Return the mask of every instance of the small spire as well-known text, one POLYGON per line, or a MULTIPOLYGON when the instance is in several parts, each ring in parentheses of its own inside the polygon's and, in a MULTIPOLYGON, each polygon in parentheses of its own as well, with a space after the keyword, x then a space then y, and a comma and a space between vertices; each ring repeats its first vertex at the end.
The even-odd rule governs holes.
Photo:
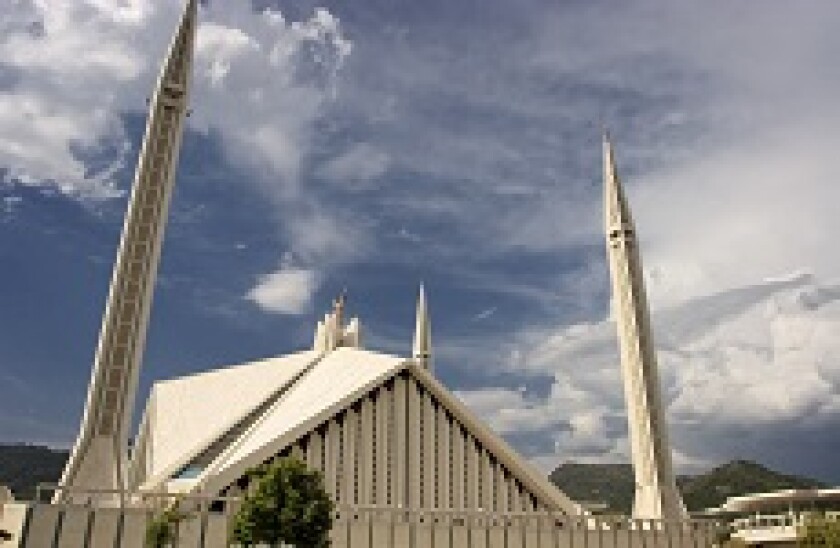
POLYGON ((336 323, 339 328, 343 328, 344 324, 344 314, 346 306, 347 294, 347 290, 348 289, 344 288, 335 300, 333 304, 333 311, 336 319, 336 323))
POLYGON ((632 229, 632 219, 621 182, 617 172, 613 147, 608 130, 604 127, 603 134, 604 193, 604 200, 605 228, 608 238, 614 230, 632 229))
POLYGON ((421 283, 419 291, 416 313, 416 323, 414 336, 412 358, 428 370, 432 370, 432 350, 430 320, 427 305, 424 285, 421 283))

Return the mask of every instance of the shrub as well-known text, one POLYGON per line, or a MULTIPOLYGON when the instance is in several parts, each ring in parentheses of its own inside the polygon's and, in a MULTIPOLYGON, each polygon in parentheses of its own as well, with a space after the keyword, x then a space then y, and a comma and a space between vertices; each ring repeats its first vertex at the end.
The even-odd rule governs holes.
POLYGON ((244 498, 242 506, 235 518, 233 540, 245 546, 253 546, 260 543, 275 544, 281 542, 303 548, 320 548, 329 546, 329 532, 332 526, 332 515, 333 503, 324 489, 320 472, 309 470, 304 463, 295 458, 281 458, 269 464, 250 470, 248 474, 251 482, 248 495, 244 498))
POLYGON ((190 513, 185 512, 180 509, 180 501, 176 500, 172 505, 149 522, 146 529, 146 533, 145 544, 147 548, 162 548, 173 544, 177 541, 179 525, 183 521, 192 517, 190 513))

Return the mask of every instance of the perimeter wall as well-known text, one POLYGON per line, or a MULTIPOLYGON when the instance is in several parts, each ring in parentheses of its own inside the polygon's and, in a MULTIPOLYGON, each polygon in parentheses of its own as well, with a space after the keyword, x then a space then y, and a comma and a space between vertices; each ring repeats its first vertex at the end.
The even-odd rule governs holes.
MULTIPOLYGON (((700 548, 714 546, 715 523, 696 521, 677 523, 607 519, 543 514, 436 511, 411 511, 392 509, 351 507, 336 510, 331 545, 337 548, 558 548, 700 548)), ((147 523, 153 516, 152 510, 133 508, 90 508, 85 506, 38 503, 6 503, 0 516, 0 527, 15 535, 12 541, 0 542, 0 547, 41 548, 143 548, 147 523)), ((228 546, 232 513, 198 511, 180 525, 178 547, 201 548, 220 548, 228 546)))

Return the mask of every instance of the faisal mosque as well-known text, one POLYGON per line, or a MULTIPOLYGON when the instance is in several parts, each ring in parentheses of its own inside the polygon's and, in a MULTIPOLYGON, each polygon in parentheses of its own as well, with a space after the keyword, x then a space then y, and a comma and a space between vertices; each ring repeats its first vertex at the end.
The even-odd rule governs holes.
MULTIPOLYGON (((417 303, 413 346, 409 356, 389 355, 365 349, 363 321, 349 315, 344 294, 314 327, 311 347, 277 357, 155 382, 144 405, 139 430, 132 432, 132 421, 156 278, 188 104, 198 12, 198 0, 189 0, 171 43, 154 91, 110 286, 78 437, 51 503, 22 506, 19 531, 27 546, 41 546, 39 537, 50 546, 136 545, 127 536, 149 498, 172 496, 195 501, 206 517, 195 524, 197 546, 216 546, 213 533, 214 514, 247 492, 250 468, 292 454, 323 474, 325 487, 339 509, 350 509, 350 515, 337 516, 336 546, 572 546, 560 540, 601 531, 586 546, 629 546, 634 535, 670 535, 683 540, 670 546, 705 546, 696 536, 700 528, 689 522, 675 482, 635 226, 619 179, 609 138, 604 139, 605 238, 610 270, 636 486, 633 517, 659 526, 609 525, 610 534, 627 534, 628 544, 603 544, 603 527, 534 468, 435 377, 429 302, 421 286, 417 303), (446 536, 432 531, 426 543, 424 516, 436 516, 430 528, 447 526, 446 536), (504 529, 503 544, 490 543, 492 527, 504 529), (383 526, 366 512, 372 508, 389 516, 383 526), (356 524, 341 519, 363 520, 366 533, 355 536, 356 524), (552 531, 552 544, 542 544, 542 531, 552 531), (86 543, 61 540, 72 533, 86 543), (402 524, 406 526, 408 544, 402 544, 402 524), (91 539, 106 538, 105 545, 91 539)), ((9 512, 0 515, 0 524, 16 518, 9 512)))

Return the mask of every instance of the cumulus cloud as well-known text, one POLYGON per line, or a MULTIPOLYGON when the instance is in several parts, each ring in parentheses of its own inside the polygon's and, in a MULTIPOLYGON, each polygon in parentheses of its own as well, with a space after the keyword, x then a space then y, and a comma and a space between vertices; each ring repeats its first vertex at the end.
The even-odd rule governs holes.
POLYGON ((195 113, 191 122, 198 129, 217 131, 224 140, 226 153, 235 161, 247 166, 270 197, 282 203, 299 199, 301 168, 312 146, 314 125, 324 114, 324 110, 336 92, 336 77, 352 47, 341 31, 338 20, 325 9, 316 9, 308 20, 288 22, 280 12, 269 10, 255 14, 247 2, 237 3, 213 3, 203 12, 197 40, 195 113))
MULTIPOLYGON (((54 186, 69 196, 98 200, 121 195, 114 176, 120 168, 132 165, 123 113, 143 113, 163 54, 184 3, 176 0, 128 1, 105 0, 49 3, 42 0, 17 0, 0 15, 0 55, 3 71, 10 76, 0 83, 0 162, 9 177, 26 184, 54 186), (91 158, 111 158, 107 165, 93 172, 91 158)), ((307 20, 287 21, 279 11, 254 12, 249 2, 214 3, 202 8, 197 39, 190 128, 214 132, 226 142, 225 152, 246 168, 271 198, 280 202, 297 198, 301 165, 309 151, 313 124, 323 115, 324 106, 335 96, 337 75, 352 46, 343 35, 337 19, 324 9, 316 9, 307 20)))
MULTIPOLYGON (((132 166, 124 114, 143 112, 165 49, 184 3, 179 0, 92 0, 54 3, 41 0, 18 0, 0 15, 0 57, 11 79, 0 83, 0 164, 7 178, 30 185, 56 187, 65 195, 83 200, 100 200, 121 196, 125 190, 115 181, 121 168, 132 166)), ((313 128, 336 96, 338 74, 353 46, 344 36, 338 20, 327 9, 317 8, 306 18, 292 22, 276 10, 255 11, 249 2, 214 2, 202 7, 197 35, 190 129, 218 135, 228 158, 276 208, 278 225, 287 238, 289 250, 310 267, 339 261, 364 241, 363 226, 336 227, 342 221, 313 195, 301 192, 301 172, 312 150, 313 128)), ((298 311, 317 282, 305 267, 266 275, 270 283, 259 285, 248 295, 275 312, 298 311)), ((374 177, 385 168, 383 156, 363 145, 328 164, 324 172, 358 181, 374 177)))
MULTIPOLYGON (((622 174, 638 224, 650 296, 655 313, 663 381, 673 423, 676 461, 691 468, 740 455, 771 459, 793 471, 803 466, 794 449, 780 450, 779 438, 813 439, 806 461, 825 474, 837 425, 837 360, 830 334, 838 329, 829 282, 840 277, 840 265, 833 240, 840 227, 832 205, 838 202, 840 170, 834 151, 840 112, 835 98, 840 90, 840 72, 834 59, 838 41, 831 22, 840 14, 837 3, 819 2, 803 7, 773 1, 758 12, 746 6, 642 2, 620 7, 604 1, 541 10, 538 22, 527 20, 530 39, 504 44, 505 53, 488 47, 433 66, 434 48, 408 59, 398 51, 393 63, 411 67, 405 88, 419 107, 401 99, 391 111, 401 113, 405 133, 418 139, 392 140, 387 151, 396 166, 407 165, 429 182, 412 194, 383 198, 416 216, 454 224, 472 252, 494 257, 523 251, 532 256, 556 256, 555 270, 532 287, 532 302, 558 303, 557 278, 586 317, 572 317, 569 305, 549 319, 530 317, 518 332, 462 338, 462 351, 447 356, 452 364, 475 362, 485 375, 504 371, 512 387, 522 378, 549 375, 555 380, 551 395, 524 395, 485 379, 486 389, 463 394, 500 429, 522 441, 513 417, 533 414, 557 417, 557 431, 540 430, 547 420, 534 418, 530 438, 552 437, 558 452, 535 457, 548 466, 565 458, 626 459, 623 392, 617 366, 614 326, 602 318, 608 308, 601 221, 599 120, 613 129, 622 174), (570 274, 566 261, 579 252, 585 264, 570 274), (805 269, 816 277, 793 276, 783 282, 777 276, 805 269), (450 124, 449 112, 465 113, 450 124)), ((522 282, 524 274, 494 279, 499 294, 522 282)), ((458 271, 459 280, 477 274, 458 271)))
POLYGON ((54 186, 69 195, 101 199, 120 195, 112 177, 125 160, 128 144, 118 112, 137 98, 137 94, 126 92, 148 67, 146 55, 131 43, 139 37, 139 24, 147 21, 151 15, 144 2, 49 3, 33 0, 19 0, 0 13, 0 55, 3 71, 12 77, 0 86, 0 162, 7 170, 7 178, 13 178, 25 184, 54 186), (111 159, 103 168, 92 172, 84 160, 84 154, 106 152, 111 159))
MULTIPOLYGON (((677 464, 686 472, 736 456, 766 459, 761 448, 779 442, 780 428, 816 432, 824 437, 840 425, 840 391, 836 382, 840 376, 840 345, 835 335, 840 329, 840 286, 820 283, 806 274, 785 280, 771 281, 689 301, 658 312, 654 317, 662 386, 677 464)), ((590 461, 627 461, 626 414, 618 361, 615 327, 611 319, 556 330, 520 334, 520 342, 511 346, 505 367, 531 375, 549 375, 553 380, 550 392, 544 396, 496 388, 466 391, 461 396, 503 433, 531 432, 532 437, 548 436, 555 440, 556 450, 532 455, 536 462, 549 468, 566 459, 590 461)), ((814 454, 815 459, 827 459, 829 454, 814 454)), ((794 465, 780 458, 782 467, 794 465)), ((826 443, 821 452, 834 450, 826 443)))
POLYGON ((300 314, 306 311, 309 306, 313 294, 317 286, 317 275, 314 271, 288 266, 283 266, 277 271, 261 276, 256 286, 249 291, 246 298, 253 302, 262 309, 268 312, 284 314, 300 314))

